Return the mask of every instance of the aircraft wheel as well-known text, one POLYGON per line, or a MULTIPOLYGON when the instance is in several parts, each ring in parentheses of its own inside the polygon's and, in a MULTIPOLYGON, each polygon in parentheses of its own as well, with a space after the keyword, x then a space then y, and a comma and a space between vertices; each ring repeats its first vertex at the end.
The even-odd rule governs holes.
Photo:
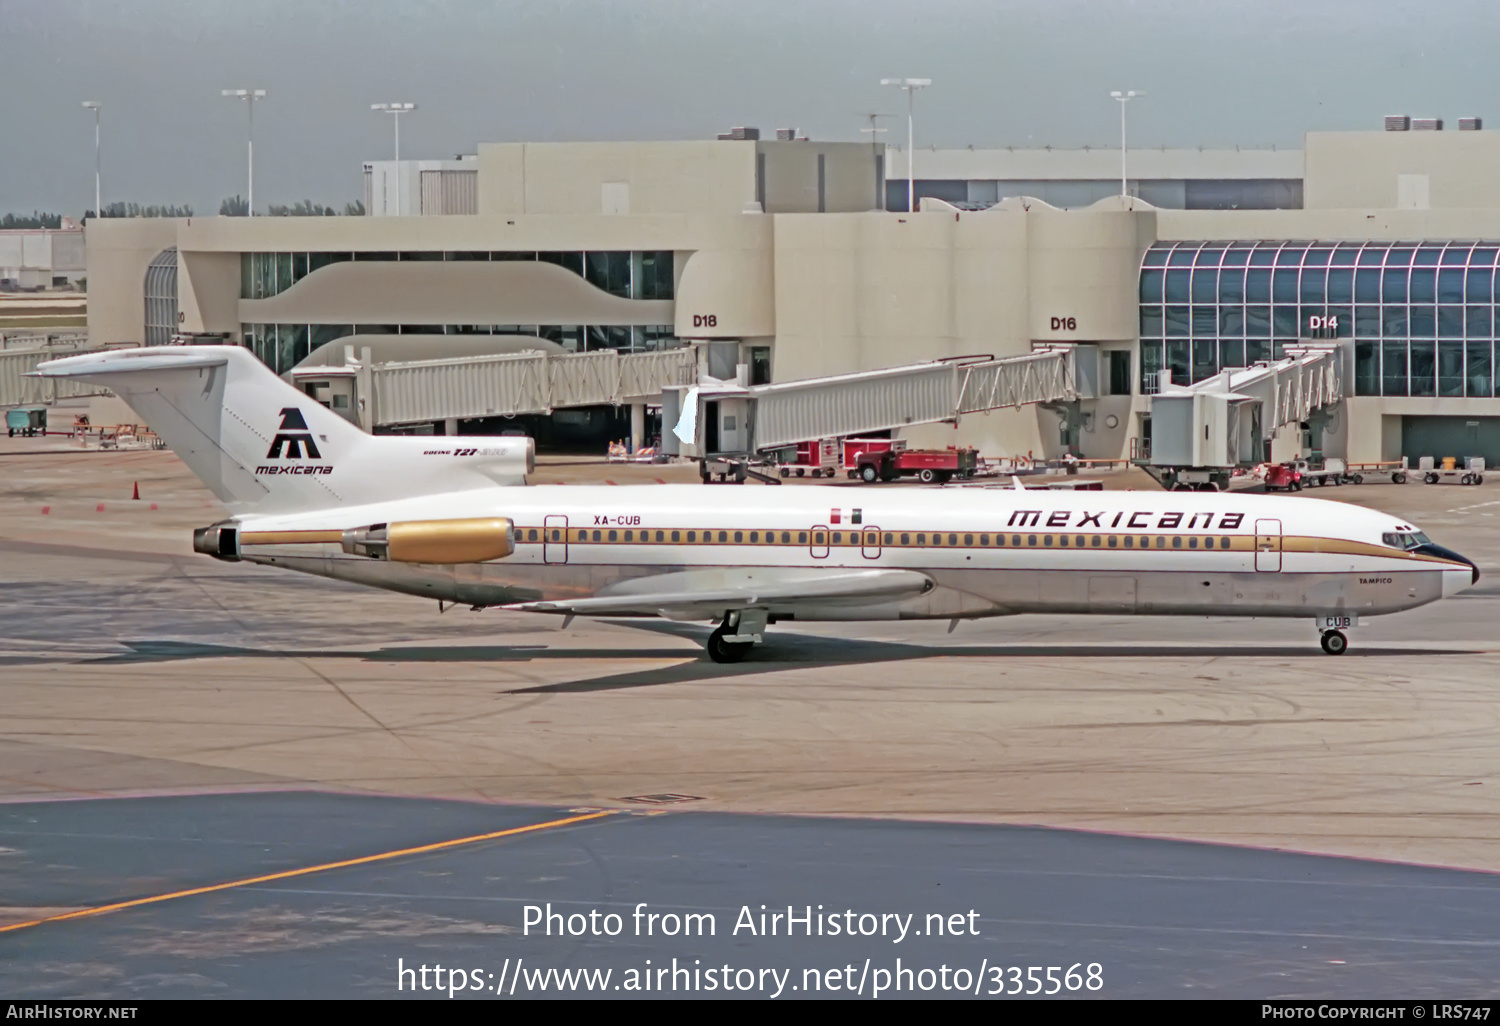
POLYGON ((859 475, 862 481, 866 483, 875 483, 880 477, 878 470, 874 464, 865 464, 859 470, 859 475))
POLYGON ((1331 630, 1322 634, 1321 645, 1325 653, 1331 655, 1343 655, 1348 648, 1348 639, 1341 631, 1331 630))
POLYGON ((935 472, 929 468, 924 468, 918 472, 917 477, 920 482, 926 484, 932 483, 936 478, 935 472))
POLYGON ((753 646, 751 642, 730 643, 723 640, 727 629, 722 624, 710 636, 706 644, 707 653, 713 662, 721 664, 737 663, 745 657, 753 646))

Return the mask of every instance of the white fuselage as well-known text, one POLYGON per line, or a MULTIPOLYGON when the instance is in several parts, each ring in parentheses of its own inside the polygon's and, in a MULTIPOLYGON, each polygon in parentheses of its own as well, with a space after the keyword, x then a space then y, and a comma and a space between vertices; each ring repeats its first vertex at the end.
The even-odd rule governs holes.
MULTIPOLYGON (((482 605, 547 602, 632 592, 650 596, 648 577, 662 577, 664 590, 700 589, 819 570, 904 570, 921 572, 933 583, 925 593, 871 602, 838 602, 782 596, 760 603, 771 619, 957 618, 1036 612, 1306 616, 1389 613, 1418 606, 1470 586, 1475 571, 1454 554, 1417 553, 1386 543, 1382 535, 1414 529, 1395 517, 1334 501, 1227 493, 1050 491, 963 487, 719 487, 667 486, 488 488, 302 514, 240 517, 241 532, 344 530, 385 522, 499 516, 514 523, 516 549, 504 559, 475 564, 439 565, 385 562, 347 554, 337 545, 242 545, 241 558, 426 597, 482 605)), ((637 613, 667 612, 644 599, 637 613)), ((682 614, 717 616, 711 604, 682 614)))

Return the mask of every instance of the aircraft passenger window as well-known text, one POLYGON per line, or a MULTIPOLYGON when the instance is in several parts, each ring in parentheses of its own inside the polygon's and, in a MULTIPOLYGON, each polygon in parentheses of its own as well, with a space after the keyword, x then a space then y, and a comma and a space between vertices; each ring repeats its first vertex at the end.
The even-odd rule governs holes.
MULTIPOLYGON (((618 532, 615 530, 610 530, 608 533, 608 541, 613 542, 618 541, 618 532)), ((597 537, 597 531, 596 533, 596 539, 597 537)))
POLYGON ((552 534, 552 541, 560 541, 560 534, 559 530, 555 529, 551 532, 552 534))
POLYGON ((1194 549, 1198 548, 1199 540, 1195 537, 1191 537, 1189 540, 1189 548, 1194 549))
POLYGON ((807 543, 807 537, 808 533, 804 531, 798 533, 798 545, 807 543))
POLYGON ((1028 545, 1033 547, 1037 545, 1037 535, 1029 535, 1028 538, 1028 545))
POLYGON ((906 533, 902 533, 900 537, 900 544, 905 546, 910 544, 910 535, 906 533))
POLYGON ((1044 545, 1049 547, 1053 545, 1053 540, 1054 540, 1052 535, 1045 535, 1043 541, 1044 539, 1044 545))
POLYGON ((601 541, 601 532, 596 529, 593 533, 593 541, 597 542, 601 541))
POLYGON ((1134 541, 1133 537, 1128 535, 1124 537, 1124 547, 1129 548, 1133 547, 1134 541))
POLYGON ((1156 547, 1160 549, 1165 547, 1166 540, 1165 536, 1158 536, 1156 539, 1156 547))
POLYGON ((981 534, 979 537, 981 546, 988 546, 990 543, 990 536, 987 534, 981 534))
POLYGON ((1067 547, 1069 543, 1069 538, 1065 535, 1059 535, 1059 545, 1062 547, 1067 547))
POLYGON ((759 532, 757 531, 750 532, 749 541, 752 543, 759 543, 759 532))
POLYGON ((785 530, 782 534, 781 539, 783 543, 790 543, 790 532, 785 532, 785 530))
POLYGON ((1081 535, 1076 537, 1076 541, 1075 543, 1077 547, 1085 547, 1085 537, 1081 535))
POLYGON ((728 532, 720 530, 718 534, 718 539, 720 543, 728 541, 728 532))
MULTIPOLYGON (((681 535, 679 531, 675 530, 671 532, 671 541, 675 543, 680 541, 681 535)), ((658 532, 658 540, 660 540, 660 532, 658 532)))
POLYGON ((530 529, 528 541, 537 541, 537 531, 534 529, 530 529))
MULTIPOLYGON (((634 533, 631 529, 624 532, 624 539, 626 542, 630 542, 634 540, 634 533)), ((643 538, 645 533, 643 531, 643 538)))
POLYGON ((687 541, 690 543, 696 542, 696 532, 691 530, 687 532, 687 541))
MULTIPOLYGON (((948 544, 955 547, 958 543, 958 536, 955 534, 949 534, 948 539, 948 544)), ((971 536, 967 543, 971 543, 972 541, 971 536)))
POLYGON ((1228 537, 1222 537, 1220 540, 1220 548, 1227 549, 1231 548, 1231 539, 1228 537))
MULTIPOLYGON (((743 540, 743 531, 734 531, 734 541, 737 543, 741 543, 743 540)), ((722 539, 722 531, 721 533, 721 541, 722 539)))
POLYGON ((1182 545, 1182 538, 1179 536, 1173 538, 1173 548, 1181 549, 1182 545))
POLYGON ((1117 536, 1109 535, 1108 546, 1111 547, 1117 547, 1117 536))
POLYGON ((883 536, 883 544, 887 546, 893 544, 893 537, 894 537, 892 533, 885 533, 883 536))
MULTIPOLYGON (((664 532, 658 529, 655 534, 655 540, 658 542, 662 542, 664 539, 664 532)), ((675 539, 675 531, 674 533, 674 541, 675 539)))
POLYGON ((1021 536, 1017 535, 1013 535, 1011 542, 1012 546, 1017 546, 1017 547, 1021 545, 1021 536))
POLYGON ((972 546, 974 543, 974 536, 971 534, 966 534, 964 537, 964 546, 972 546))
POLYGON ((1101 547, 1101 536, 1092 536, 1092 547, 1101 547))
POLYGON ((832 532, 832 544, 842 544, 842 532, 832 532))

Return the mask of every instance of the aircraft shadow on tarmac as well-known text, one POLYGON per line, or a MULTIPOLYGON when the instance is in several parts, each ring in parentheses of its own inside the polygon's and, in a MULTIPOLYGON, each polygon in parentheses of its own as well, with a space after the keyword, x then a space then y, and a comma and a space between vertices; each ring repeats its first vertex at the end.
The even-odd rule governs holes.
MULTIPOLYGON (((573 693, 636 688, 742 676, 799 668, 831 667, 935 658, 1069 658, 1088 659, 1237 657, 1263 659, 1328 659, 1315 647, 1307 644, 1161 645, 1035 644, 928 645, 776 632, 739 664, 719 665, 679 647, 632 649, 623 652, 558 645, 431 645, 329 650, 247 647, 161 639, 122 642, 127 652, 82 661, 89 665, 122 665, 213 658, 327 658, 393 663, 516 662, 608 659, 616 655, 630 659, 675 660, 673 665, 513 689, 510 694, 573 693)), ((1390 645, 1354 648, 1344 657, 1432 657, 1482 654, 1471 650, 1447 650, 1390 645)), ((701 644, 710 630, 705 626, 665 621, 611 621, 613 623, 701 644)))

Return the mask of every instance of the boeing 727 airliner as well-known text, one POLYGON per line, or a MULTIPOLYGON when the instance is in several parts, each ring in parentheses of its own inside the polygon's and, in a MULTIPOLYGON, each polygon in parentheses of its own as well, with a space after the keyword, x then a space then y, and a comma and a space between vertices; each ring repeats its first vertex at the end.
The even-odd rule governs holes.
POLYGON ((102 382, 122 397, 224 503, 231 518, 194 532, 195 550, 225 560, 243 560, 467 605, 573 615, 650 616, 717 622, 706 648, 715 662, 738 662, 775 622, 977 618, 1022 613, 1065 613, 1299 617, 1316 622, 1325 652, 1341 655, 1358 617, 1407 610, 1456 593, 1478 581, 1478 567, 1401 519, 1339 502, 1230 493, 1062 492, 995 488, 706 488, 701 486, 523 487, 534 460, 529 438, 370 436, 286 383, 241 347, 136 348, 44 362, 37 374, 102 382))

